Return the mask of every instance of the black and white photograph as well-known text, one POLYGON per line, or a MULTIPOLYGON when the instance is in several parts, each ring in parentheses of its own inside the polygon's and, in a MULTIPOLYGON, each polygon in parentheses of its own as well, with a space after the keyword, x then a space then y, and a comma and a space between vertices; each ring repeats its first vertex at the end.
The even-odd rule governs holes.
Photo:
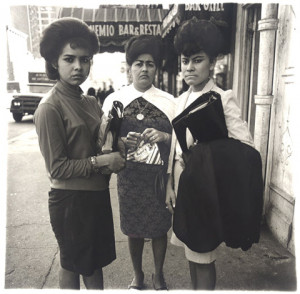
POLYGON ((300 117, 299 84, 296 73, 299 61, 299 6, 296 1, 260 2, 198 2, 170 1, 52 0, 24 1, 1 3, 1 85, 0 113, 1 120, 0 185, 1 189, 0 250, 0 293, 69 290, 104 290, 109 292, 140 291, 298 291, 297 258, 298 232, 296 195, 300 193, 300 117))

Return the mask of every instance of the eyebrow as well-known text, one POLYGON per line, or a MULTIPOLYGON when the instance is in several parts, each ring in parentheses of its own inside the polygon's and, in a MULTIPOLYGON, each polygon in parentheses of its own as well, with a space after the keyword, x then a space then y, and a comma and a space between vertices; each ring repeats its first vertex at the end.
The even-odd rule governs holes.
POLYGON ((154 63, 154 61, 150 60, 138 60, 138 59, 134 62, 149 62, 154 63))
MULTIPOLYGON (((198 55, 192 58, 193 59, 206 57, 203 55, 198 55)), ((189 59, 192 57, 184 56, 180 58, 184 59, 189 59)))
POLYGON ((90 58, 90 56, 88 55, 84 55, 80 56, 69 54, 64 54, 63 57, 71 57, 76 58, 74 57, 85 58, 90 58))

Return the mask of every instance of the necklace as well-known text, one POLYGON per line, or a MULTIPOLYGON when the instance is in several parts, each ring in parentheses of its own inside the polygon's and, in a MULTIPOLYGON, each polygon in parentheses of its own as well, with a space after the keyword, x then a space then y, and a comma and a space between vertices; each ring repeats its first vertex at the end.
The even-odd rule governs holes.
POLYGON ((142 110, 141 111, 140 105, 138 101, 139 100, 136 100, 139 110, 139 112, 136 116, 137 119, 141 121, 142 120, 144 119, 144 115, 142 113, 145 109, 147 106, 149 102, 148 101, 142 110))

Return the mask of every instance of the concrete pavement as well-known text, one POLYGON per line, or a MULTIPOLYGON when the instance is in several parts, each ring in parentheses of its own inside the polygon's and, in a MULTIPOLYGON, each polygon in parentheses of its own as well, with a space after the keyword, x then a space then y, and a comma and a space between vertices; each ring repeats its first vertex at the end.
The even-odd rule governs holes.
MULTIPOLYGON (((218 253, 219 257, 216 262, 217 274, 217 283, 216 290, 258 290, 291 291, 296 290, 295 258, 277 242, 267 228, 263 226, 260 243, 253 245, 251 249, 245 252, 240 249, 232 249, 222 245, 218 253)), ((115 185, 116 178, 113 176, 111 184, 111 194, 114 217, 116 240, 117 258, 113 263, 104 269, 104 277, 105 289, 126 289, 132 278, 132 268, 128 251, 127 238, 121 232, 119 228, 119 218, 117 196, 115 185)), ((183 249, 168 243, 168 247, 164 269, 165 277, 169 290, 191 290, 189 271, 188 264, 184 256, 183 249)), ((143 261, 143 265, 145 276, 145 290, 153 290, 151 276, 154 268, 152 255, 151 242, 149 241, 145 243, 143 261)), ((55 288, 57 284, 58 255, 57 255, 49 276, 43 288, 55 288)), ((171 237, 171 231, 167 236, 171 237)))
MULTIPOLYGON (((5 289, 45 289, 58 289, 58 281, 59 255, 57 244, 50 226, 47 203, 47 193, 49 185, 44 166, 43 160, 38 149, 35 132, 31 131, 9 142, 8 166, 7 217, 6 231, 7 229, 5 272, 5 289)), ((295 258, 275 240, 267 228, 263 227, 260 242, 245 252, 239 249, 232 249, 222 245, 219 251, 219 256, 216 263, 217 271, 217 283, 216 290, 261 290, 292 291, 296 290, 295 258)), ((114 175, 111 181, 111 195, 114 218, 116 242, 117 258, 112 264, 104 268, 104 279, 105 289, 125 290, 132 279, 132 268, 129 255, 126 236, 120 231, 118 205, 116 186, 116 176, 114 175)), ((168 247, 164 269, 166 282, 170 290, 191 290, 188 265, 182 248, 176 247, 168 243, 168 247)), ((151 246, 151 242, 147 241, 145 245, 143 262, 146 290, 152 290, 151 275, 154 269, 151 246)))

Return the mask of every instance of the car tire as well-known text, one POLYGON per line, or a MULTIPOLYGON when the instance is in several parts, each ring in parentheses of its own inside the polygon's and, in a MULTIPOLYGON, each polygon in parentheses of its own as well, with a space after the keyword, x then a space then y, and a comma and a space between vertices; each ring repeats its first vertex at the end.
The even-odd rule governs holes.
POLYGON ((13 117, 16 122, 21 122, 23 115, 24 114, 18 113, 13 113, 13 117))

